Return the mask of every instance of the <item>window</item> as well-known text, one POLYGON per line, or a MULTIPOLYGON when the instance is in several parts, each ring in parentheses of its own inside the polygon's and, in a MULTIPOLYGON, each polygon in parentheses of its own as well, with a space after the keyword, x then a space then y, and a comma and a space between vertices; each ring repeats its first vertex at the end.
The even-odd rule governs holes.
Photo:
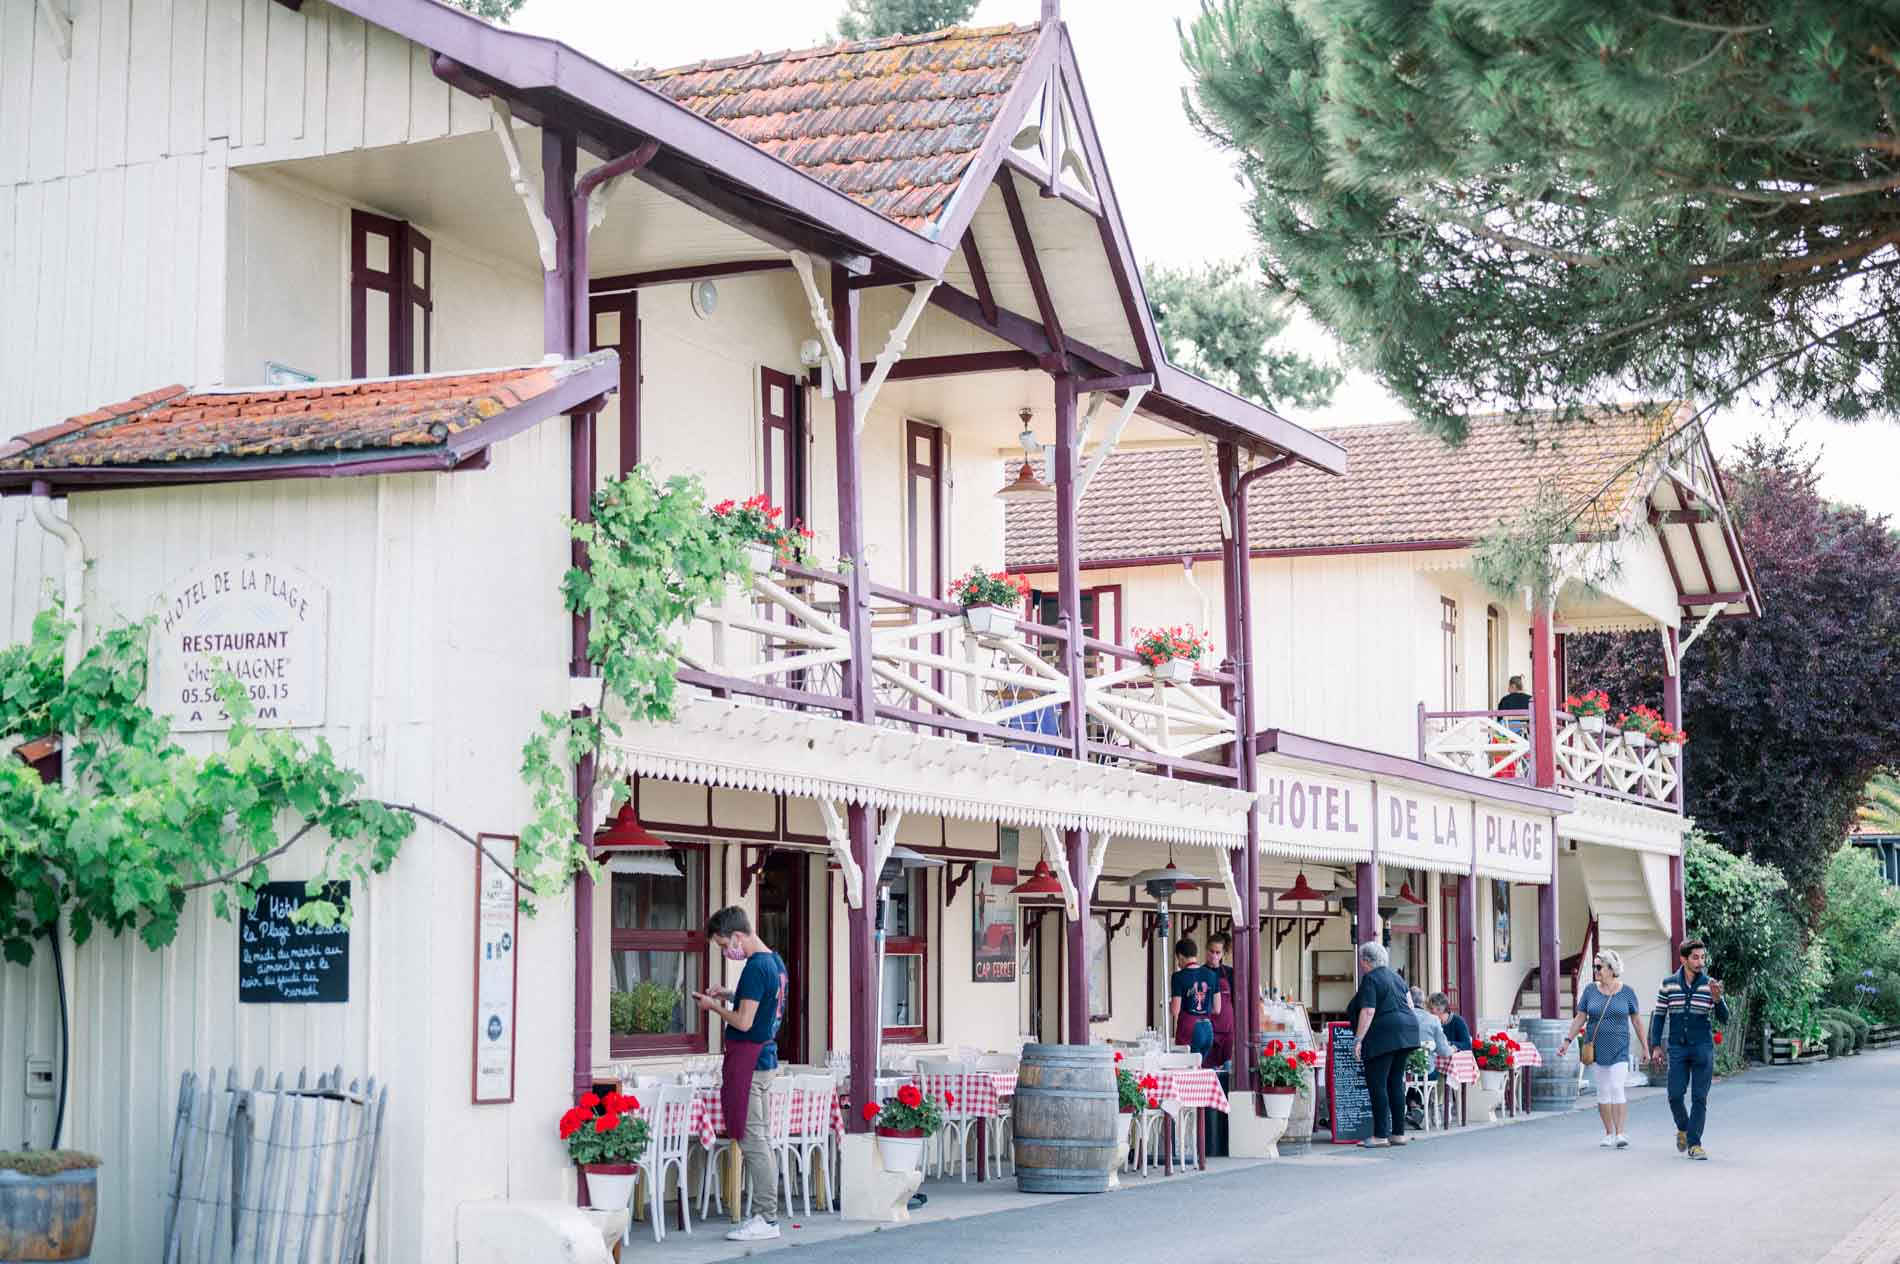
POLYGON ((927 876, 924 870, 909 869, 891 886, 886 922, 886 941, 881 992, 881 1019, 885 1040, 897 1042, 920 1042, 926 1040, 927 979, 928 975, 927 876))
POLYGON ((351 215, 350 297, 351 301, 351 376, 358 378, 429 372, 432 317, 432 261, 430 240, 407 223, 355 209, 351 215))
POLYGON ((791 375, 764 367, 761 372, 763 471, 763 490, 773 503, 781 507, 788 519, 805 520, 808 516, 806 489, 806 428, 803 413, 803 390, 791 375))
MULTIPOLYGON (((1121 584, 1083 588, 1079 593, 1081 620, 1085 636, 1119 645, 1123 638, 1120 603, 1121 584)), ((1030 616, 1033 621, 1049 626, 1060 626, 1059 593, 1037 590, 1030 596, 1030 616)), ((1124 665, 1121 661, 1103 662, 1100 655, 1085 652, 1084 674, 1093 675, 1117 669, 1124 665)), ((1061 651, 1061 643, 1052 639, 1041 642, 1042 653, 1052 662, 1061 651)))
POLYGON ((908 549, 906 577, 908 592, 942 599, 947 579, 947 505, 944 487, 947 439, 941 427, 913 420, 906 422, 905 439, 908 451, 905 467, 905 487, 908 549))
POLYGON ((1455 711, 1461 707, 1458 623, 1458 607, 1455 600, 1441 597, 1441 662, 1443 698, 1442 710, 1455 711))
POLYGON ((611 984, 609 1021, 611 1054, 620 1057, 659 1052, 702 1051, 708 1046, 704 1015, 691 1000, 691 993, 703 987, 707 964, 705 863, 703 849, 675 847, 663 852, 652 850, 616 855, 607 862, 611 880, 611 984))
POLYGON ((1508 675, 1506 668, 1508 653, 1508 640, 1504 625, 1502 613, 1496 605, 1489 605, 1487 610, 1486 654, 1487 674, 1487 694, 1483 704, 1487 707, 1495 706, 1498 699, 1503 696, 1508 675))

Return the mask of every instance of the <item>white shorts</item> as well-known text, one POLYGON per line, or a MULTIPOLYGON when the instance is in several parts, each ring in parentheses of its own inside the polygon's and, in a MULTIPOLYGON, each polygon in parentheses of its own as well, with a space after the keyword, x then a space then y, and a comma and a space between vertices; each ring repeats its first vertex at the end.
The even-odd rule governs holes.
POLYGON ((1627 1104, 1626 1083, 1630 1067, 1626 1060, 1610 1064, 1595 1063, 1593 1067, 1598 1105, 1627 1104))

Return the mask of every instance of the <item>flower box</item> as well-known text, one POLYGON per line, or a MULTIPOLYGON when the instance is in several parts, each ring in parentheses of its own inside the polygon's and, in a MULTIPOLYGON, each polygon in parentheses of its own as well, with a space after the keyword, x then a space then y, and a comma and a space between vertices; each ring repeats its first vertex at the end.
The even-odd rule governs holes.
POLYGON ((909 1173, 918 1170, 921 1163, 926 1136, 922 1128, 902 1130, 878 1126, 876 1133, 884 1171, 895 1173, 909 1173))
POLYGON ((972 633, 979 638, 991 640, 1014 640, 1018 638, 1015 613, 1012 609, 997 605, 981 604, 965 607, 964 614, 966 624, 972 633))
POLYGON ((1182 658, 1171 658, 1152 665, 1149 670, 1156 681, 1182 683, 1191 682, 1198 666, 1194 660, 1182 658))
POLYGON ((1650 738, 1648 734, 1639 730, 1625 730, 1623 734, 1625 745, 1633 750, 1644 750, 1650 745, 1650 738))
POLYGON ((777 568, 777 560, 774 549, 768 544, 757 541, 747 541, 740 547, 750 573, 754 575, 763 575, 772 573, 777 568))
POLYGON ((583 1169, 587 1175, 588 1206, 594 1210, 611 1211, 631 1208, 633 1191, 638 1179, 639 1167, 630 1163, 586 1164, 583 1169))
POLYGON ((1672 741, 1662 743, 1660 749, 1664 754, 1673 757, 1679 757, 1682 752, 1682 743, 1672 741))
POLYGON ((1585 715, 1578 718, 1577 722, 1582 731, 1592 734, 1601 734, 1605 726, 1605 717, 1601 715, 1585 715))
POLYGON ((83 1261, 96 1258, 92 1253, 98 1209, 96 1157, 75 1151, 51 1150, 0 1155, 0 1260, 83 1261))

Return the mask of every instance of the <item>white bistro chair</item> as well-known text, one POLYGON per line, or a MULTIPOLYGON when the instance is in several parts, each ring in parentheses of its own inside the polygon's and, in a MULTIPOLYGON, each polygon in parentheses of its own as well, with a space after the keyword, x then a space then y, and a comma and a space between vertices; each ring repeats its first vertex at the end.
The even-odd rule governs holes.
POLYGON ((657 1090, 657 1098, 649 1114, 650 1139, 646 1150, 638 1164, 641 1188, 645 1189, 656 1244, 663 1239, 668 1170, 676 1171, 679 1191, 679 1212, 682 1231, 691 1234, 688 1185, 688 1151, 694 1089, 686 1085, 664 1085, 657 1090))
POLYGON ((967 1091, 977 1069, 974 1063, 942 1061, 922 1061, 919 1065, 920 1076, 940 1077, 941 1088, 948 1088, 954 1100, 951 1105, 942 1108, 943 1126, 937 1136, 937 1175, 943 1176, 949 1163, 951 1138, 955 1138, 961 1182, 967 1182, 969 1145, 973 1129, 987 1127, 989 1120, 971 1110, 971 1094, 967 1091))
MULTIPOLYGON (((798 1163, 806 1217, 812 1216, 812 1170, 815 1162, 823 1173, 827 1205, 837 1190, 837 1173, 835 1169, 831 1111, 837 1085, 830 1075, 807 1075, 790 1077, 792 1105, 786 1131, 788 1137, 778 1157, 788 1185, 791 1179, 790 1164, 794 1159, 798 1163)), ((790 1195, 788 1191, 786 1212, 790 1213, 790 1195)))

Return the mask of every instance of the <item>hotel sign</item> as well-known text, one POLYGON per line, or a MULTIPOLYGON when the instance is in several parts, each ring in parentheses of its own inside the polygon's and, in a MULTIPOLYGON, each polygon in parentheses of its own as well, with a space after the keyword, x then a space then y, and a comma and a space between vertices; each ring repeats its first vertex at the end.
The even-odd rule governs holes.
POLYGON ((228 673, 248 694, 252 707, 251 723, 257 728, 304 728, 321 726, 325 717, 328 591, 307 574, 262 555, 214 559, 176 580, 158 599, 151 642, 149 698, 153 711, 170 719, 174 732, 228 730, 232 721, 219 699, 216 683, 221 672, 228 673))
POLYGON ((1541 884, 1551 879, 1554 853, 1554 826, 1551 816, 1505 810, 1480 803, 1478 807, 1477 866, 1479 874, 1541 884))
POLYGON ((1374 838, 1372 785, 1369 781, 1346 779, 1262 765, 1257 793, 1260 831, 1264 838, 1294 846, 1307 846, 1370 856, 1374 838))
POLYGON ((1379 825, 1378 852, 1382 864, 1417 865, 1442 871, 1465 872, 1472 857, 1472 799, 1444 796, 1382 782, 1378 786, 1379 825))

